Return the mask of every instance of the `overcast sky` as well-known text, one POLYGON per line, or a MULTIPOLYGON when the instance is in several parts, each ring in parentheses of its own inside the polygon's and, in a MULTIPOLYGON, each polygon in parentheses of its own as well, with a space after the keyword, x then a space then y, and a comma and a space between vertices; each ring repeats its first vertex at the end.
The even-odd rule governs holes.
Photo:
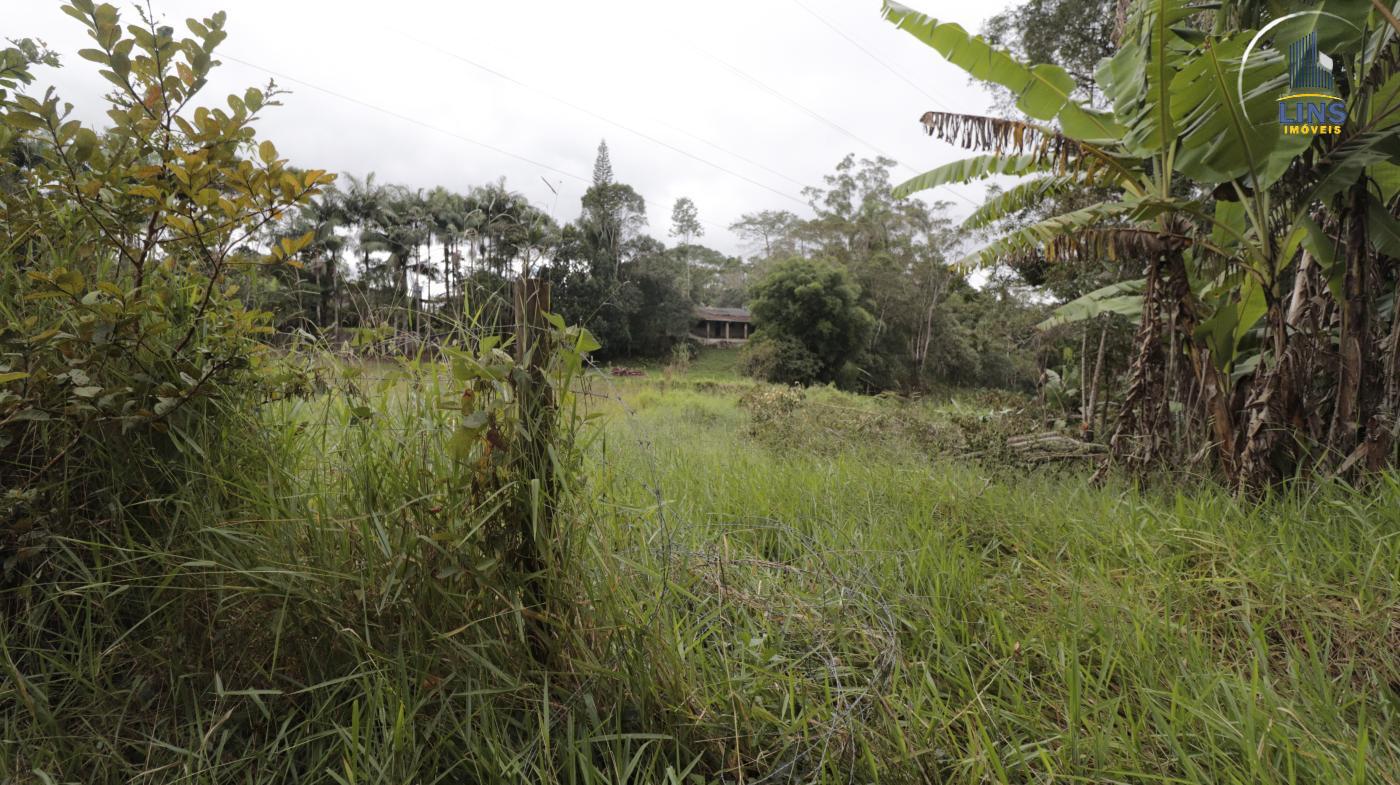
MULTIPOLYGON (((608 139, 616 179, 634 185, 647 200, 651 234, 667 240, 672 203, 682 195, 694 199, 707 232, 702 241, 731 254, 742 249, 726 227, 744 212, 784 208, 808 215, 800 190, 817 184, 846 153, 895 157, 897 180, 966 154, 923 135, 916 119, 927 109, 984 112, 990 97, 930 49, 881 19, 878 0, 514 0, 449 2, 429 0, 153 0, 157 11, 184 33, 183 19, 227 9, 229 37, 218 51, 224 62, 205 93, 207 104, 273 77, 292 92, 258 126, 295 165, 360 175, 373 170, 382 182, 461 189, 500 178, 563 221, 576 218, 600 138, 608 139)), ((40 74, 91 119, 105 83, 75 51, 90 44, 77 22, 61 12, 59 0, 6 0, 8 37, 40 37, 64 57, 64 68, 40 74)), ((905 0, 921 10, 974 31, 1007 1, 905 0)), ((971 206, 944 189, 933 192, 965 216, 971 206)), ((124 22, 138 21, 130 4, 120 3, 124 22)), ((960 186, 959 193, 974 199, 981 189, 960 186)))

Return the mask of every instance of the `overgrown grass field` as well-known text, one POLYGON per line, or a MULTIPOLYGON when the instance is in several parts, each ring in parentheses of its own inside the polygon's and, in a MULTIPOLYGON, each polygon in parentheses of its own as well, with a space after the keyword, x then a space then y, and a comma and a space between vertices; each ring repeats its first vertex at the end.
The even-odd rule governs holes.
POLYGON ((208 454, 207 483, 178 491, 179 537, 124 538, 121 511, 91 541, 60 540, 44 573, 60 590, 7 594, 0 661, 0 782, 524 782, 594 783, 927 782, 1400 783, 1400 478, 1387 474, 1362 491, 1329 484, 1244 502, 1210 485, 1142 490, 1119 479, 1091 488, 1087 469, 1035 468, 956 457, 994 439, 1004 400, 982 396, 915 402, 756 386, 732 376, 731 354, 707 353, 686 372, 638 379, 591 378, 585 466, 564 511, 567 559, 552 582, 567 611, 548 621, 560 637, 551 664, 534 664, 526 637, 531 614, 479 544, 493 523, 492 501, 468 498, 449 449, 445 383, 431 372, 339 378, 326 394, 265 408, 262 422, 223 424, 265 434, 258 456, 208 454))

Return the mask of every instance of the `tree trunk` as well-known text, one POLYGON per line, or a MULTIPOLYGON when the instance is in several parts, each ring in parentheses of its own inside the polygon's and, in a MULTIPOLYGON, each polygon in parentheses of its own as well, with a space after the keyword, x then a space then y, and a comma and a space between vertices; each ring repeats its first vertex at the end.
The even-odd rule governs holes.
POLYGON ((1099 318, 1102 323, 1094 367, 1092 381, 1089 388, 1088 401, 1085 411, 1084 424, 1084 437, 1086 441, 1093 441, 1096 435, 1095 424, 1104 363, 1106 339, 1109 326, 1108 320, 1099 318))
POLYGON ((1349 192, 1343 214, 1345 227, 1343 296, 1340 306, 1339 362, 1337 396, 1329 442, 1334 459, 1344 459, 1342 469, 1354 464, 1353 453, 1365 436, 1364 427, 1370 420, 1374 407, 1367 404, 1375 397, 1364 392, 1373 361, 1370 316, 1370 292, 1374 291, 1371 280, 1364 207, 1367 196, 1364 179, 1353 185, 1349 192))
POLYGON ((1089 322, 1084 322, 1081 331, 1081 344, 1079 356, 1080 364, 1080 397, 1081 433, 1087 431, 1090 414, 1089 410, 1088 389, 1089 383, 1087 362, 1088 350, 1089 322))
POLYGON ((1199 322, 1188 278, 1182 249, 1174 247, 1167 251, 1168 276, 1170 295, 1175 311, 1173 315, 1174 326, 1189 349, 1192 370, 1216 449, 1217 458, 1228 482, 1234 484, 1237 477, 1237 445, 1235 420, 1229 399, 1230 391, 1229 379, 1220 371, 1209 349, 1196 335, 1199 322))
POLYGON ((1167 417, 1164 383, 1164 358, 1161 343, 1161 310, 1163 257, 1159 254, 1149 263, 1145 282, 1141 320, 1135 336, 1135 355, 1129 370, 1129 382, 1110 442, 1110 459, 1122 461, 1132 469, 1140 469, 1156 460, 1167 417))

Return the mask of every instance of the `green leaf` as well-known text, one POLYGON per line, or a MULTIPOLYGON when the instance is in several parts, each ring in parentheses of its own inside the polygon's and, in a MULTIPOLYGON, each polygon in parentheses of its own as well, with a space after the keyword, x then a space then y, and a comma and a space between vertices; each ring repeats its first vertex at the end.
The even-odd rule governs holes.
POLYGON ((478 441, 478 433, 463 427, 457 427, 447 443, 447 448, 450 455, 459 460, 463 460, 469 457, 471 451, 478 441))
POLYGON ((1032 155, 1008 156, 1000 155, 982 155, 956 161, 936 168, 908 180, 896 186, 892 192, 896 200, 915 193, 949 183, 963 183, 996 175, 1021 175, 1050 169, 1052 164, 1032 155))
POLYGON ((8 383, 21 380, 28 378, 30 374, 26 372, 2 372, 0 375, 0 384, 8 383))
POLYGON ((580 353, 586 353, 594 351, 602 347, 601 343, 586 329, 580 328, 579 336, 575 346, 575 350, 580 353))
POLYGON ((1217 183, 1248 176, 1252 189, 1259 190, 1275 183, 1292 162, 1313 141, 1310 135, 1284 134, 1277 120, 1277 97, 1287 85, 1287 75, 1282 56, 1271 50, 1254 50, 1243 73, 1244 107, 1240 99, 1241 58, 1250 38, 1248 31, 1217 42, 1207 42, 1201 55, 1188 60, 1172 81, 1173 118, 1182 139, 1175 165, 1180 172, 1201 182, 1217 183))
POLYGON ((1367 206, 1369 222, 1368 227, 1371 231, 1370 237, 1373 243, 1380 252, 1395 259, 1400 259, 1400 220, 1387 212, 1382 204, 1374 198, 1369 198, 1367 206))
POLYGON ((1086 108, 1070 97, 1075 87, 1075 81, 1059 66, 1044 64, 1029 66, 1018 61, 1005 51, 993 47, 980 37, 972 35, 956 23, 943 23, 892 0, 884 0, 883 13, 885 18, 931 47, 974 78, 1006 87, 1017 97, 1017 108, 1034 118, 1042 120, 1058 119, 1065 135, 1078 140, 1117 140, 1125 130, 1109 115, 1086 108))
POLYGON ((85 280, 83 275, 79 271, 61 270, 53 275, 53 282, 56 287, 65 293, 75 296, 85 290, 85 280))
POLYGON ((1145 279, 1136 279, 1110 285, 1088 293, 1055 309, 1051 317, 1036 325, 1037 330, 1044 331, 1057 327, 1092 319, 1106 313, 1116 313, 1127 317, 1136 322, 1141 316, 1145 279))
POLYGON ((71 148, 73 157, 77 163, 85 163, 90 160, 96 148, 98 141, 97 134, 88 128, 82 128, 77 131, 71 148))
POLYGON ((963 227, 967 229, 978 229, 1005 218, 1013 214, 1029 208, 1070 188, 1078 182, 1077 178, 1070 176, 1045 176, 1020 183, 989 198, 964 221, 963 227))
POLYGON ((259 157, 265 165, 270 165, 277 160, 277 151, 275 145, 269 140, 265 140, 259 146, 259 157))
POLYGON ((1216 367, 1223 371, 1229 372, 1241 358, 1241 345, 1247 333, 1254 328, 1267 311, 1267 304, 1264 290, 1256 276, 1240 273, 1229 276, 1217 289, 1219 296, 1215 298, 1215 310, 1197 326, 1196 335, 1210 348, 1211 358, 1216 367))
POLYGON ((1113 106, 1116 119, 1128 127, 1123 139, 1123 146, 1134 155, 1145 157, 1167 150, 1177 140, 1170 108, 1173 104, 1172 80, 1191 47, 1172 26, 1188 17, 1190 12, 1183 0, 1147 0, 1135 4, 1117 53, 1101 62, 1096 72, 1096 81, 1113 106))
POLYGON ((1054 216, 1022 228, 1002 237, 985 247, 966 256, 958 262, 958 266, 966 268, 987 267, 1000 262, 1006 257, 1029 248, 1045 244, 1057 237, 1069 235, 1113 217, 1138 212, 1143 209, 1143 203, 1136 201, 1102 202, 1080 209, 1054 216))
POLYGON ((460 427, 475 432, 479 432, 487 427, 490 421, 490 413, 485 410, 476 410, 463 418, 460 427))
POLYGON ((1317 181, 1299 203, 1305 211, 1316 202, 1329 200, 1335 195, 1351 185, 1367 170, 1373 167, 1379 169, 1384 164, 1400 161, 1400 135, 1392 129, 1382 129, 1359 134, 1349 137, 1330 148, 1316 161, 1317 181))

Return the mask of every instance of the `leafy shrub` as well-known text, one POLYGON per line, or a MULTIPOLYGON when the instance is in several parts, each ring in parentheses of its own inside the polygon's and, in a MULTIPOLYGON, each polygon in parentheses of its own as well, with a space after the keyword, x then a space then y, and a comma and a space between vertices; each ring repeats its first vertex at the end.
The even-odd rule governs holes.
POLYGON ((837 381, 845 367, 855 354, 874 323, 874 318, 859 305, 860 290, 843 268, 826 262, 795 258, 778 264, 755 288, 751 309, 759 329, 750 344, 744 366, 751 374, 768 381, 805 384, 837 381))
POLYGON ((790 416, 801 404, 805 397, 803 390, 796 388, 772 386, 768 387, 757 387, 742 396, 739 402, 740 406, 749 412, 753 424, 758 425, 773 422, 790 416))
POLYGON ((820 375, 822 368, 820 359, 805 346, 795 339, 760 332, 741 349, 739 368, 741 373, 770 382, 788 384, 810 383, 820 375))
POLYGON ((331 174, 289 168, 270 141, 257 142, 253 126, 263 108, 276 105, 276 93, 254 89, 228 97, 227 108, 192 107, 214 64, 213 52, 224 36, 224 14, 186 22, 192 36, 183 38, 148 17, 123 30, 115 7, 76 0, 62 8, 82 23, 97 47, 81 51, 115 87, 106 114, 113 124, 102 132, 85 126, 50 88, 40 98, 27 94, 36 64, 55 65, 57 60, 29 42, 5 51, 0 66, 0 317, 0 484, 7 490, 0 504, 0 546, 9 562, 35 551, 32 532, 74 521, 89 523, 140 508, 147 519, 170 490, 194 478, 184 467, 238 441, 206 435, 226 416, 277 394, 286 374, 261 341, 271 330, 267 314, 245 307, 238 284, 263 266, 290 263, 309 237, 283 240, 269 248, 257 243, 258 232, 332 180, 331 174))

